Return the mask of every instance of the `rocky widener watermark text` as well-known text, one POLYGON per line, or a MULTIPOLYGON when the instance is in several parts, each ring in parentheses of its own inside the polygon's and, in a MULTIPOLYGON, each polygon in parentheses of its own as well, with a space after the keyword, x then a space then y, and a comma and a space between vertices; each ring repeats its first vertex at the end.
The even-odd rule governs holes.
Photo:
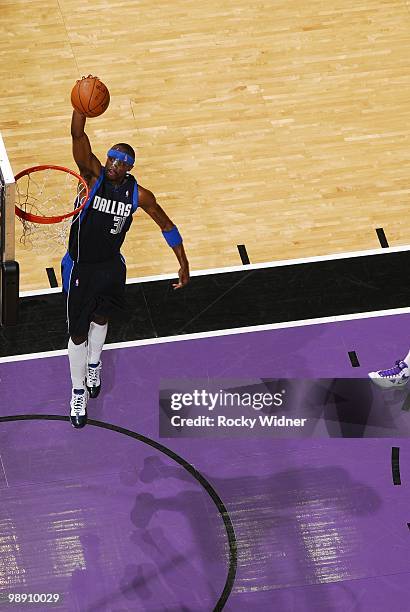
POLYGON ((285 416, 269 415, 260 415, 256 418, 247 417, 243 416, 234 418, 230 418, 220 414, 216 418, 207 416, 200 416, 192 418, 182 417, 178 415, 171 416, 171 425, 175 427, 225 427, 229 428, 236 427, 244 427, 253 429, 258 422, 261 427, 303 427, 307 421, 307 418, 286 418, 285 416))

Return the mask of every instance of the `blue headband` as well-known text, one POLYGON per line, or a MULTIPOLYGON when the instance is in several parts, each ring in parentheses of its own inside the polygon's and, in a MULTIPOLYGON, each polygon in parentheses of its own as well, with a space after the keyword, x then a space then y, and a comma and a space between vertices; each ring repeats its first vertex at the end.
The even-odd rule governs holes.
POLYGON ((119 160, 131 166, 134 164, 135 160, 132 156, 116 149, 110 149, 107 154, 108 157, 111 157, 119 160))

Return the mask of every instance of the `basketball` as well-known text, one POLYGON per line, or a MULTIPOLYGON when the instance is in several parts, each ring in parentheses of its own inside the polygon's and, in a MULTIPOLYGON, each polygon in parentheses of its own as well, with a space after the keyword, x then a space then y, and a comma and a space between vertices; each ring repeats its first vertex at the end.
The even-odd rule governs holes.
POLYGON ((110 100, 110 95, 107 87, 99 78, 90 75, 77 81, 72 90, 71 95, 71 104, 75 110, 89 118, 100 116, 105 112, 108 107, 110 100))

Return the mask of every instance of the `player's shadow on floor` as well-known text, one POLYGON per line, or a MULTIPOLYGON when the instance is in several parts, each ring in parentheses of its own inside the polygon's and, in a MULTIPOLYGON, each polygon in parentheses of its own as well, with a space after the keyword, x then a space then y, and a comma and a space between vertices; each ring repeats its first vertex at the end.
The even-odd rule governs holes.
MULTIPOLYGON (((79 536, 82 547, 82 551, 84 559, 84 568, 76 568, 72 574, 69 588, 70 598, 73 603, 73 610, 91 610, 93 605, 92 603, 95 597, 95 593, 99 593, 99 597, 103 600, 108 596, 105 586, 104 575, 104 561, 102 557, 102 545, 101 538, 94 534, 85 534, 79 536)), ((106 608, 101 609, 106 611, 106 608)))
MULTIPOLYGON (((298 600, 297 589, 283 589, 287 587, 332 582, 343 576, 345 580, 367 576, 368 567, 363 569, 360 557, 363 518, 377 512, 381 504, 380 496, 370 487, 353 479, 345 469, 335 466, 319 468, 310 467, 281 471, 268 476, 248 476, 241 478, 212 479, 212 484, 226 505, 234 526, 238 545, 238 572, 234 592, 251 595, 254 590, 269 590, 273 608, 280 610, 292 609, 289 605, 296 605, 299 612, 311 610, 298 600)), ((130 516, 136 531, 131 535, 137 549, 141 548, 154 567, 163 567, 164 558, 178 558, 179 553, 165 531, 157 527, 159 518, 164 512, 180 514, 190 526, 191 539, 181 543, 179 550, 199 549, 203 567, 197 570, 202 580, 204 574, 212 575, 212 567, 218 563, 227 568, 228 561, 226 532, 217 508, 204 502, 204 492, 194 487, 173 495, 155 494, 144 492, 137 495, 130 516)), ((154 485, 157 492, 160 482, 162 492, 172 485, 172 479, 182 480, 192 484, 192 476, 180 467, 168 465, 155 455, 145 459, 140 475, 141 484, 154 485)), ((162 579, 168 586, 175 584, 172 565, 162 570, 162 579)), ((330 596, 324 589, 320 594, 322 610, 333 610, 330 596)), ((343 589, 346 595, 349 590, 345 582, 343 589)), ((356 596, 350 592, 351 604, 356 596)))

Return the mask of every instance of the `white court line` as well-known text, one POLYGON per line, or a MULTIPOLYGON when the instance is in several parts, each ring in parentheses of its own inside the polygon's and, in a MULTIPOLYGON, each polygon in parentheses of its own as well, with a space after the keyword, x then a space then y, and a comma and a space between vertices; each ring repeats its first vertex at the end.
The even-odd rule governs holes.
MULTIPOLYGON (((369 250, 310 257, 306 258, 293 259, 270 262, 265 262, 254 264, 250 264, 202 270, 192 271, 191 277, 231 272, 262 269, 309 263, 367 256, 374 255, 386 255, 390 253, 410 251, 410 244, 405 246, 381 248, 369 250)), ((131 284, 148 282, 171 279, 176 279, 177 273, 169 273, 153 276, 138 277, 127 279, 126 283, 131 284)), ((20 297, 25 297, 44 294, 61 293, 61 287, 49 288, 39 290, 25 291, 20 292, 20 297)))
MULTIPOLYGON (((108 344, 104 346, 104 351, 109 350, 176 342, 249 333, 306 326, 372 318, 405 314, 410 314, 410 307, 344 315, 339 315, 319 318, 299 320, 288 322, 245 327, 194 333, 190 334, 145 339, 114 343, 108 344)), ((0 358, 0 363, 3 363, 60 356, 67 355, 67 349, 3 357, 0 358)))
POLYGON ((4 475, 6 482, 7 487, 9 488, 9 485, 4 466, 1 454, 0 455, 0 460, 2 467, 4 475))

